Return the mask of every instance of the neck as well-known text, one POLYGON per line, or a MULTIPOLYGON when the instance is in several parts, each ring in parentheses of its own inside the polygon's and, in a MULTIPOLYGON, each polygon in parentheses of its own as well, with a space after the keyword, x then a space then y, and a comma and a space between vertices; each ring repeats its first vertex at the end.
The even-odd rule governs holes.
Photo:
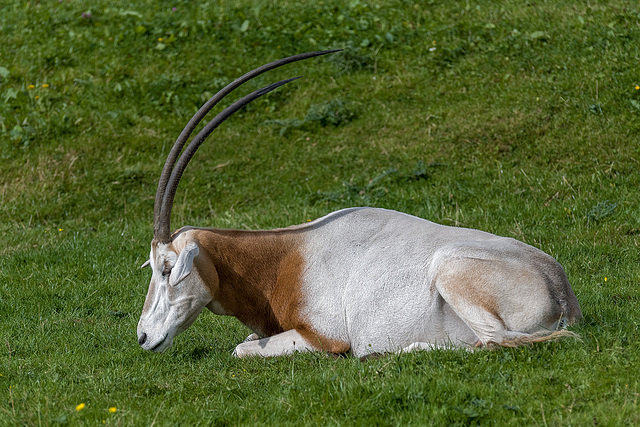
POLYGON ((202 257, 197 265, 203 280, 212 291, 215 300, 226 314, 233 315, 255 332, 262 336, 269 336, 302 326, 302 322, 298 310, 303 303, 301 292, 303 264, 304 260, 301 253, 301 237, 295 232, 279 231, 212 230, 196 230, 202 257), (213 282, 217 276, 218 282, 216 287, 213 282), (208 271, 213 267, 216 271, 208 271))

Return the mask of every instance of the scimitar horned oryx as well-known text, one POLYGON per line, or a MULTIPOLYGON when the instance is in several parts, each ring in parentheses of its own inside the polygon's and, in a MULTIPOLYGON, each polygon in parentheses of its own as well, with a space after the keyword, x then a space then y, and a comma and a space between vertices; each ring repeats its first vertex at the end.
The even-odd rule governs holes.
POLYGON ((277 356, 299 351, 349 352, 358 357, 379 353, 443 347, 510 346, 553 339, 569 333, 562 328, 582 317, 580 307, 561 265, 545 252, 519 241, 472 229, 444 226, 397 211, 364 207, 339 210, 311 222, 280 229, 255 231, 184 227, 170 234, 170 215, 178 182, 193 154, 211 132, 236 111, 258 97, 295 79, 282 80, 241 98, 214 117, 192 140, 178 159, 189 136, 208 111, 235 88, 266 71, 296 61, 334 52, 322 51, 288 57, 257 68, 229 84, 206 103, 187 124, 169 154, 159 180, 154 209, 154 233, 148 262, 153 274, 137 329, 138 342, 144 349, 160 352, 170 347, 176 335, 187 329, 205 307, 216 314, 234 316, 254 332, 234 349, 235 356, 277 356))

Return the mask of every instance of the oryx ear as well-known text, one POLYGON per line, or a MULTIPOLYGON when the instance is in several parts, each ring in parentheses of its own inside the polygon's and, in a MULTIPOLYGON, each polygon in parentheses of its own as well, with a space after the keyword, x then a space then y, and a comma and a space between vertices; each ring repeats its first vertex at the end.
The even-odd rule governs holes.
POLYGON ((180 253, 177 262, 172 268, 169 280, 169 285, 174 286, 190 274, 193 266, 193 260, 199 253, 198 245, 194 242, 189 242, 180 253))

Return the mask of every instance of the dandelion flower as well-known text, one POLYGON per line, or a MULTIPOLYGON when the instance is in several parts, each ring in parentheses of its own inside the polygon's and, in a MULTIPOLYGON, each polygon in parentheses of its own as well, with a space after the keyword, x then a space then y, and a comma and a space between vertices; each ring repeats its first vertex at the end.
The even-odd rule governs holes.
POLYGON ((45 84, 42 85, 43 88, 47 88, 51 85, 45 83, 45 84))
POLYGON ((605 282, 609 280, 608 279, 607 277, 604 277, 604 280, 605 282))
POLYGON ((31 84, 26 87, 30 90, 35 88, 35 85, 31 84))
POLYGON ((117 408, 115 407, 111 407, 108 409, 109 413, 115 413, 117 410, 117 408))
POLYGON ((80 411, 84 409, 85 408, 85 404, 84 403, 80 403, 82 404, 77 405, 75 409, 79 412, 80 411))
POLYGON ((163 38, 161 37, 157 39, 159 41, 157 42, 162 42, 163 40, 163 38))
POLYGON ((635 88, 635 90, 640 90, 640 85, 636 85, 635 88))
POLYGON ((35 100, 39 99, 39 96, 35 96, 34 98, 35 100))

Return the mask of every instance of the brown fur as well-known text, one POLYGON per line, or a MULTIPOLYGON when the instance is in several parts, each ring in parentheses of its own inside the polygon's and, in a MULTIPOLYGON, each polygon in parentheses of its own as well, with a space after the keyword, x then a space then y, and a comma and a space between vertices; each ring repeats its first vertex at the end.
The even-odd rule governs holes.
POLYGON ((208 286, 213 297, 223 309, 225 313, 236 317, 260 336, 267 337, 289 330, 295 329, 317 349, 333 353, 347 352, 350 344, 328 339, 317 334, 301 314, 305 301, 302 291, 302 279, 304 268, 304 258, 302 254, 303 238, 297 230, 278 230, 262 232, 234 230, 204 229, 195 229, 192 236, 199 244, 201 251, 195 261, 195 266, 204 282, 208 286))
POLYGON ((492 315, 505 327, 504 321, 500 315, 500 308, 495 294, 491 289, 491 284, 485 282, 484 279, 492 275, 485 270, 491 266, 482 259, 476 259, 466 258, 464 268, 456 268, 448 270, 444 270, 438 278, 447 282, 448 298, 453 298, 457 301, 473 301, 474 305, 484 310, 492 315))
POLYGON ((317 349, 326 352, 339 354, 346 353, 350 350, 350 343, 338 340, 334 340, 323 337, 308 327, 307 325, 306 327, 298 329, 298 332, 312 345, 317 349))

